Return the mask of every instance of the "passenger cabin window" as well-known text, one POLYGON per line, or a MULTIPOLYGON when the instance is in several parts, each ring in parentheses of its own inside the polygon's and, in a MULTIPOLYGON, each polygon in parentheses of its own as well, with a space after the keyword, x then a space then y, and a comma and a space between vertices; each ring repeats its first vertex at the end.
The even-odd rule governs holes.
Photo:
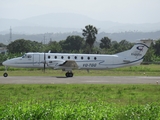
POLYGON ((70 59, 70 56, 68 56, 68 59, 70 59))
POLYGON ((62 59, 65 57, 61 56, 61 60, 62 59))
POLYGON ((33 56, 25 54, 21 57, 24 58, 31 58, 33 56))
POLYGON ((80 58, 83 59, 83 57, 80 58))
POLYGON ((90 60, 90 57, 88 57, 88 60, 90 60))
POLYGON ((76 59, 77 59, 77 56, 73 57, 76 59))
POLYGON ((50 59, 50 56, 48 56, 48 59, 50 59))
POLYGON ((31 58, 31 55, 27 55, 27 58, 31 58))
POLYGON ((98 58, 94 57, 94 61, 95 60, 98 58))
POLYGON ((53 57, 56 59, 57 59, 57 56, 53 57))

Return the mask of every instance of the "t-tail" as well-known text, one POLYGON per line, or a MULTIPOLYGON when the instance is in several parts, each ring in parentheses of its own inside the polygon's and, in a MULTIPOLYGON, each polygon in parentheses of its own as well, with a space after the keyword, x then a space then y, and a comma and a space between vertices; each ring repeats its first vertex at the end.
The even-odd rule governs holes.
POLYGON ((150 46, 153 41, 154 40, 139 40, 139 42, 138 40, 136 44, 135 42, 135 45, 129 50, 119 53, 115 54, 118 56, 123 58, 124 59, 123 61, 127 63, 133 63, 131 62, 138 64, 140 64, 143 60, 144 57, 147 52, 147 50, 148 50, 150 46))

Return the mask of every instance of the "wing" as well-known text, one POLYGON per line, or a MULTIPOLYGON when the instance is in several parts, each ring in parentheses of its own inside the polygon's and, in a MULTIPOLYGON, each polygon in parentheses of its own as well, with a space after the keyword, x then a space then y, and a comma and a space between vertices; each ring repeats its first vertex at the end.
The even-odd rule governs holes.
POLYGON ((73 60, 66 60, 64 63, 59 65, 60 66, 71 68, 78 68, 78 67, 77 63, 73 60))
POLYGON ((73 60, 60 60, 56 59, 58 60, 51 60, 47 61, 47 65, 50 67, 54 68, 55 69, 60 69, 58 68, 66 69, 64 68, 74 69, 78 68, 78 67, 77 63, 73 60))

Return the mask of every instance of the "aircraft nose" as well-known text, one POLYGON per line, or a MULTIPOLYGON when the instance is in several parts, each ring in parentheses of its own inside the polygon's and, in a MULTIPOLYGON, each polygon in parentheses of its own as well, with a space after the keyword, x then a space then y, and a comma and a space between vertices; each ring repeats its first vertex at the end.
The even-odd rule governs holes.
POLYGON ((11 60, 7 60, 3 62, 2 65, 7 66, 11 66, 12 64, 11 60))
POLYGON ((7 61, 4 61, 2 64, 2 65, 7 66, 7 61))

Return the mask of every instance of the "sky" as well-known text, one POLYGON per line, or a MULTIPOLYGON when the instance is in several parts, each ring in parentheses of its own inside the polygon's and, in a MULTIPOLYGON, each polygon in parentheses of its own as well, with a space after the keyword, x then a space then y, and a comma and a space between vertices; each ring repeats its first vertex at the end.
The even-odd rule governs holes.
POLYGON ((102 21, 109 21, 123 23, 134 23, 138 24, 143 23, 155 23, 160 22, 160 9, 159 4, 160 6, 160 0, 0 0, 0 18, 20 19, 19 20, 35 16, 51 13, 74 13, 78 14, 85 15, 91 18, 102 21))

